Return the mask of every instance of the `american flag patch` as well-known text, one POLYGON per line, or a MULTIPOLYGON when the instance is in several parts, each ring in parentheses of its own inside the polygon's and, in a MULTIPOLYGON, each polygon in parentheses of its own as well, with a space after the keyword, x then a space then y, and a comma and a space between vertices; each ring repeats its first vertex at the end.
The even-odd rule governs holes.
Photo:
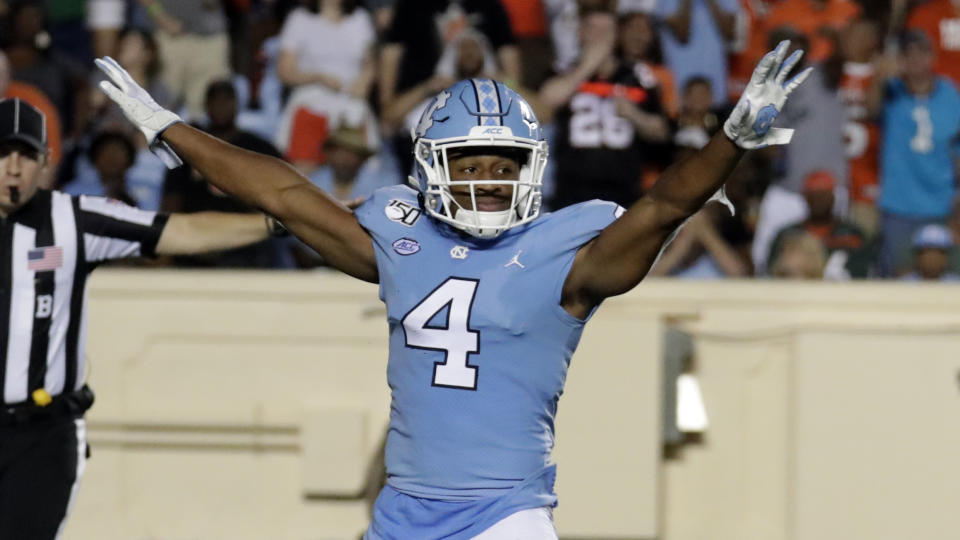
POLYGON ((57 246, 33 249, 29 251, 27 256, 28 266, 28 270, 32 270, 38 272, 54 270, 61 267, 63 260, 63 251, 61 247, 57 246))

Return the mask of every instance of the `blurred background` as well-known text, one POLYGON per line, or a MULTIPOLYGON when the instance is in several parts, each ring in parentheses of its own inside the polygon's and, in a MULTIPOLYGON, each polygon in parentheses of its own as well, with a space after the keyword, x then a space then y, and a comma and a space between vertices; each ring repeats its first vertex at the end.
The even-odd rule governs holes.
MULTIPOLYGON (((960 0, 0 0, 0 97, 21 97, 46 112, 54 163, 45 186, 76 194, 107 195, 150 210, 251 212, 187 166, 168 171, 98 88, 92 58, 112 55, 161 103, 202 129, 239 146, 287 160, 317 185, 345 202, 405 180, 412 163, 410 129, 432 95, 460 78, 493 76, 522 93, 546 127, 552 150, 543 194, 549 210, 600 197, 628 206, 644 194, 665 167, 700 148, 720 127, 761 56, 783 38, 804 51, 815 74, 793 95, 778 121, 796 130, 792 145, 749 153, 726 184, 736 212, 708 205, 685 226, 652 271, 650 282, 605 307, 587 329, 558 419, 558 526, 562 538, 714 539, 957 538, 951 514, 960 506, 960 378, 960 296, 952 283, 960 278, 960 213, 956 191, 960 122, 960 0)), ((379 454, 390 401, 385 381, 386 329, 375 289, 326 272, 323 260, 296 239, 274 238, 251 247, 201 257, 161 258, 98 271, 91 284, 90 378, 99 398, 89 418, 93 454, 66 538, 358 538, 382 476, 379 454)))

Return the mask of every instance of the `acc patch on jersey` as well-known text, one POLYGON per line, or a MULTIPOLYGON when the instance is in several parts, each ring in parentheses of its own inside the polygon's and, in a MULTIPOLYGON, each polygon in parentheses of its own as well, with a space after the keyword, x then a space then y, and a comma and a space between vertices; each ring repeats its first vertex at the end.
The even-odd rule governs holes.
POLYGON ((394 250, 399 254, 405 256, 414 254, 420 251, 421 248, 420 244, 417 240, 404 237, 394 241, 392 245, 394 250))
POLYGON ((387 218, 395 222, 400 223, 411 228, 416 223, 422 213, 418 207, 406 201, 396 199, 392 199, 386 206, 384 211, 387 218))

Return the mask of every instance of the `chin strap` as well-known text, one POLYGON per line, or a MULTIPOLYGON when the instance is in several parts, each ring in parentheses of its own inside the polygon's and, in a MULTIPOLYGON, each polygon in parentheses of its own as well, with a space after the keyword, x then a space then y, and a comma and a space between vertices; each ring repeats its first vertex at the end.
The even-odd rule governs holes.
POLYGON ((510 215, 515 209, 511 209, 495 212, 483 212, 458 208, 456 215, 456 220, 462 223, 465 231, 474 236, 481 238, 494 238, 506 230, 506 226, 509 221, 510 215))

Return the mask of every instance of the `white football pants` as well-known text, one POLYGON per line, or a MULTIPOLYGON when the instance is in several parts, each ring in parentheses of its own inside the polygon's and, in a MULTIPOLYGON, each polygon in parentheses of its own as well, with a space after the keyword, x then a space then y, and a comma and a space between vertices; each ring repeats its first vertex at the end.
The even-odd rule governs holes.
POLYGON ((503 519, 472 539, 473 540, 557 540, 557 536, 552 519, 552 508, 541 507, 519 511, 503 519))

